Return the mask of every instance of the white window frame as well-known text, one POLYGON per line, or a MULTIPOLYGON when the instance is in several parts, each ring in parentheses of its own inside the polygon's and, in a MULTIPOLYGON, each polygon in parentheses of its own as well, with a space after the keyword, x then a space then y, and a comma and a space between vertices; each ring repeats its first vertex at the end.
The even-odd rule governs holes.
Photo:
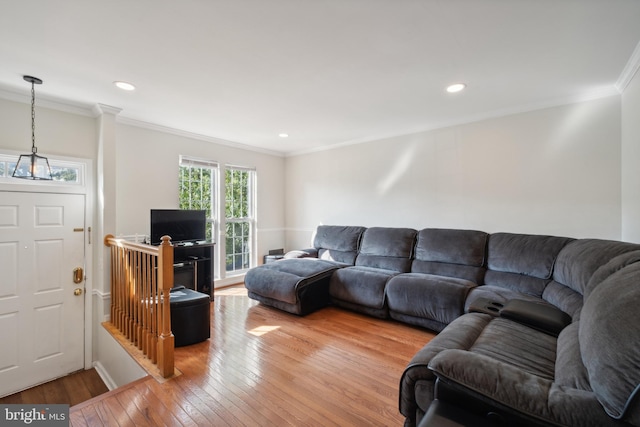
MULTIPOLYGON (((257 248, 256 235, 256 198, 257 193, 256 189, 257 175, 256 168, 236 165, 226 164, 224 168, 225 183, 226 185, 226 173, 230 170, 238 170, 250 173, 248 185, 249 189, 248 201, 249 205, 249 216, 230 219, 226 217, 226 210, 223 205, 221 208, 221 222, 220 226, 221 238, 221 256, 223 259, 220 263, 225 275, 230 277, 244 275, 248 269, 255 266, 257 258, 256 252, 257 248), (248 238, 249 250, 249 264, 248 268, 234 270, 227 272, 226 267, 226 258, 227 254, 226 241, 226 226, 228 222, 249 222, 249 234, 248 238)), ((221 183, 221 187, 224 192, 224 199, 226 205, 226 186, 221 183)))
POLYGON ((216 244, 215 250, 214 271, 214 279, 224 278, 220 253, 220 208, 219 198, 220 192, 220 168, 218 162, 184 155, 179 155, 179 167, 185 167, 189 166, 195 168, 210 169, 212 181, 211 186, 213 194, 210 195, 211 199, 211 207, 210 218, 207 218, 207 222, 212 224, 212 239, 216 244))

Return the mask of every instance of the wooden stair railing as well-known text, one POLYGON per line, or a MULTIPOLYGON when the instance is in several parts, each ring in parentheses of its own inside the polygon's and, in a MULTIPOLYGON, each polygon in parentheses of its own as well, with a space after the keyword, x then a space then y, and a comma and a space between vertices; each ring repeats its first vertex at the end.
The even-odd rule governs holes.
POLYGON ((111 316, 110 323, 144 354, 152 363, 157 365, 162 377, 167 378, 174 374, 174 337, 171 331, 170 306, 170 292, 174 282, 173 261, 174 257, 173 248, 169 236, 163 236, 161 246, 154 246, 131 242, 121 239, 116 239, 112 234, 104 237, 104 244, 110 248, 111 316))

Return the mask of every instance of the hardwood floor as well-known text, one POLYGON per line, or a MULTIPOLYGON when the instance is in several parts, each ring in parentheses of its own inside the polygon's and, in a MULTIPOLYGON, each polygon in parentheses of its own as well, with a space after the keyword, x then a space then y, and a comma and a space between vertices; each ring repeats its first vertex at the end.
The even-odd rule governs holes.
POLYGON ((336 308, 326 308, 305 317, 294 316, 259 304, 247 297, 245 288, 218 290, 212 306, 211 338, 205 342, 176 349, 175 362, 182 374, 161 384, 149 376, 132 384, 71 408, 71 424, 75 426, 128 425, 278 426, 402 426, 403 418, 398 411, 398 392, 400 376, 411 357, 435 335, 431 332, 387 320, 383 321, 336 308))
POLYGON ((0 399, 0 404, 63 404, 76 405, 107 392, 108 389, 94 368, 89 370, 81 371, 69 375, 11 395, 4 397, 0 399))

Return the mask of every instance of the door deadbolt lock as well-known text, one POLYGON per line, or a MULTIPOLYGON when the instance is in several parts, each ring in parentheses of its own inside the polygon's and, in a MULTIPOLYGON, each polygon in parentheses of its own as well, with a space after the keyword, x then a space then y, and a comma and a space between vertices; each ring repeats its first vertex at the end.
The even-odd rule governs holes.
POLYGON ((83 268, 79 267, 78 267, 73 270, 73 280, 75 284, 78 284, 82 282, 84 278, 83 272, 83 268))
POLYGON ((76 288, 74 291, 74 295, 77 296, 78 296, 82 295, 83 291, 81 288, 76 288))

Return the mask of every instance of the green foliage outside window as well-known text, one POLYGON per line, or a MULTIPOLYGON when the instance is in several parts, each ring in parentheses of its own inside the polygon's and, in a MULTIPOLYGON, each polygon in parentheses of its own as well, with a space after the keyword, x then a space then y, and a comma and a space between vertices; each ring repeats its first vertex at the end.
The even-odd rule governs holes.
POLYGON ((225 234, 226 252, 226 271, 232 271, 246 269, 250 267, 250 249, 251 225, 249 221, 251 218, 251 178, 252 172, 243 170, 229 168, 226 172, 225 177, 225 204, 226 226, 225 234))
MULTIPOLYGON (((225 174, 225 201, 224 205, 225 221, 225 263, 227 272, 242 270, 250 268, 251 252, 251 233, 253 217, 252 194, 253 171, 231 168, 227 168, 225 174)), ((216 169, 191 165, 181 165, 179 171, 179 209, 202 209, 207 211, 207 239, 213 240, 215 199, 216 185, 216 169)))
POLYGON ((212 216, 213 206, 213 194, 212 190, 213 180, 213 170, 209 168, 205 168, 186 166, 181 166, 179 173, 180 174, 179 181, 180 185, 179 194, 179 209, 205 210, 207 219, 206 230, 207 240, 213 240, 213 220, 212 216))
POLYGON ((74 182, 78 181, 78 168, 61 167, 51 166, 52 177, 54 181, 74 182))

